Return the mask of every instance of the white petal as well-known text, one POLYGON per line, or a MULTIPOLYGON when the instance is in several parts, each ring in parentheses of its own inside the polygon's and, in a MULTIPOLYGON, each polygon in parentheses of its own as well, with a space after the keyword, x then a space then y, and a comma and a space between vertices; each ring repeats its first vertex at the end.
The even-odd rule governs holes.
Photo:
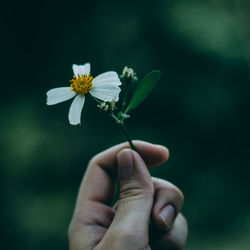
POLYGON ((102 85, 102 87, 110 85, 113 86, 120 86, 121 84, 120 80, 119 79, 115 79, 114 81, 114 79, 106 80, 99 81, 95 81, 95 78, 93 81, 93 87, 96 86, 101 87, 102 85))
POLYGON ((81 113, 85 100, 85 96, 83 95, 78 94, 73 101, 70 107, 69 114, 68 118, 71 125, 75 125, 80 124, 81 120, 81 113))
POLYGON ((93 81, 93 85, 98 85, 102 83, 112 82, 113 84, 117 86, 121 85, 120 79, 119 78, 116 72, 110 71, 111 72, 107 72, 97 76, 98 77, 95 77, 93 81))
POLYGON ((73 64, 73 72, 76 77, 78 77, 78 75, 80 75, 89 74, 90 72, 90 65, 91 64, 87 63, 83 65, 79 65, 73 64))
POLYGON ((116 85, 114 85, 111 83, 103 83, 99 85, 93 85, 92 90, 91 88, 91 92, 93 90, 103 91, 104 89, 104 91, 109 90, 107 91, 112 91, 116 89, 120 89, 120 87, 116 85))
POLYGON ((53 105, 67 100, 72 98, 77 94, 73 91, 72 91, 71 87, 60 87, 62 88, 57 88, 49 90, 47 93, 47 105, 53 105))
POLYGON ((107 88, 97 88, 99 87, 94 88, 94 85, 90 92, 90 94, 99 99, 104 101, 108 101, 110 102, 114 100, 115 100, 116 103, 119 99, 119 94, 121 90, 118 86, 111 86, 113 87, 109 89, 107 88))

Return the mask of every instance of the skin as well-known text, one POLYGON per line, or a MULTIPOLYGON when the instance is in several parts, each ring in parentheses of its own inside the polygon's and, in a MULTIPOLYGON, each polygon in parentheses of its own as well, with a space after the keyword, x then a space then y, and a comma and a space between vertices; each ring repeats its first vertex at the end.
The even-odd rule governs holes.
POLYGON ((164 249, 168 250, 172 249, 183 249, 187 238, 187 224, 185 218, 180 212, 184 200, 182 192, 175 186, 171 183, 158 178, 151 177, 149 173, 148 168, 159 166, 165 162, 169 156, 169 152, 165 147, 148 143, 141 141, 134 141, 137 152, 131 150, 127 143, 120 144, 104 151, 93 157, 88 166, 87 170, 80 186, 74 213, 68 232, 70 250, 86 250, 90 249, 101 250, 115 250, 164 249), (115 177, 118 177, 120 185, 119 196, 118 202, 115 206, 111 206, 115 193, 115 177))

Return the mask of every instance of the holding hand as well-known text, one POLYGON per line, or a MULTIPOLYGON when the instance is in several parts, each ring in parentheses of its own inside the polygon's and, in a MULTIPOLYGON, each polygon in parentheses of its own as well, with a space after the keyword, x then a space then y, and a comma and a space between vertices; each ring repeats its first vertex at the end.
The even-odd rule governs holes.
POLYGON ((156 178, 152 178, 149 173, 148 168, 160 165, 168 159, 168 151, 164 146, 155 145, 140 141, 133 141, 138 153, 130 149, 128 144, 124 143, 113 147, 95 156, 90 162, 87 170, 80 187, 75 210, 69 229, 69 244, 70 250, 86 250, 90 249, 101 250, 127 250, 150 249, 183 249, 187 235, 187 226, 186 221, 180 212, 183 202, 183 196, 180 190, 172 184, 164 180, 156 178), (114 207, 109 207, 113 200, 115 192, 115 176, 119 176, 120 186, 119 199, 118 204, 114 207), (149 227, 150 218, 152 222, 149 227))

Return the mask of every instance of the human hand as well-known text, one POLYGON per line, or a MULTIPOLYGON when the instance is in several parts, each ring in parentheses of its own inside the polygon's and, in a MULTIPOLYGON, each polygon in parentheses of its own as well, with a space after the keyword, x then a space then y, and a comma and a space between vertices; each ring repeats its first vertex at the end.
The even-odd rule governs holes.
POLYGON ((149 249, 183 249, 187 235, 187 224, 185 219, 181 213, 179 213, 183 203, 183 196, 180 190, 172 184, 166 181, 156 178, 151 178, 147 168, 160 165, 168 159, 168 150, 164 147, 140 141, 133 141, 138 153, 129 149, 129 145, 125 143, 115 146, 95 156, 90 162, 88 168, 81 184, 73 217, 69 229, 69 246, 70 250, 86 250, 90 249, 101 250, 126 250, 149 249), (115 190, 115 177, 119 176, 120 187, 119 200, 117 206, 113 207, 110 206, 114 198, 115 190), (149 229, 150 217, 152 222, 149 229))

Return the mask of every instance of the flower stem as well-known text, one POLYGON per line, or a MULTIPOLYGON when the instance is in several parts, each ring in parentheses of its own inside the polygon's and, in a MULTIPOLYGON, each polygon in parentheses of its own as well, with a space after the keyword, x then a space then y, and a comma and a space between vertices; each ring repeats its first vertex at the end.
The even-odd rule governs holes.
POLYGON ((111 114, 111 116, 116 122, 121 129, 129 143, 132 150, 137 151, 129 135, 127 130, 124 125, 123 121, 119 120, 114 114, 111 114))
MULTIPOLYGON (((123 119, 118 116, 118 117, 115 115, 113 111, 112 110, 109 114, 115 121, 121 129, 128 141, 132 150, 137 151, 130 137, 126 128, 125 128, 123 119)), ((99 104, 102 102, 100 101, 96 98, 92 96, 91 97, 99 104)), ((126 92, 125 96, 125 103, 126 105, 127 94, 126 92)), ((125 91, 127 92, 129 91, 125 91)), ((125 105, 124 106, 125 108, 125 105)))
POLYGON ((134 149, 132 150, 137 151, 128 133, 128 132, 123 123, 119 123, 119 125, 122 131, 126 137, 130 145, 131 149, 134 149))

